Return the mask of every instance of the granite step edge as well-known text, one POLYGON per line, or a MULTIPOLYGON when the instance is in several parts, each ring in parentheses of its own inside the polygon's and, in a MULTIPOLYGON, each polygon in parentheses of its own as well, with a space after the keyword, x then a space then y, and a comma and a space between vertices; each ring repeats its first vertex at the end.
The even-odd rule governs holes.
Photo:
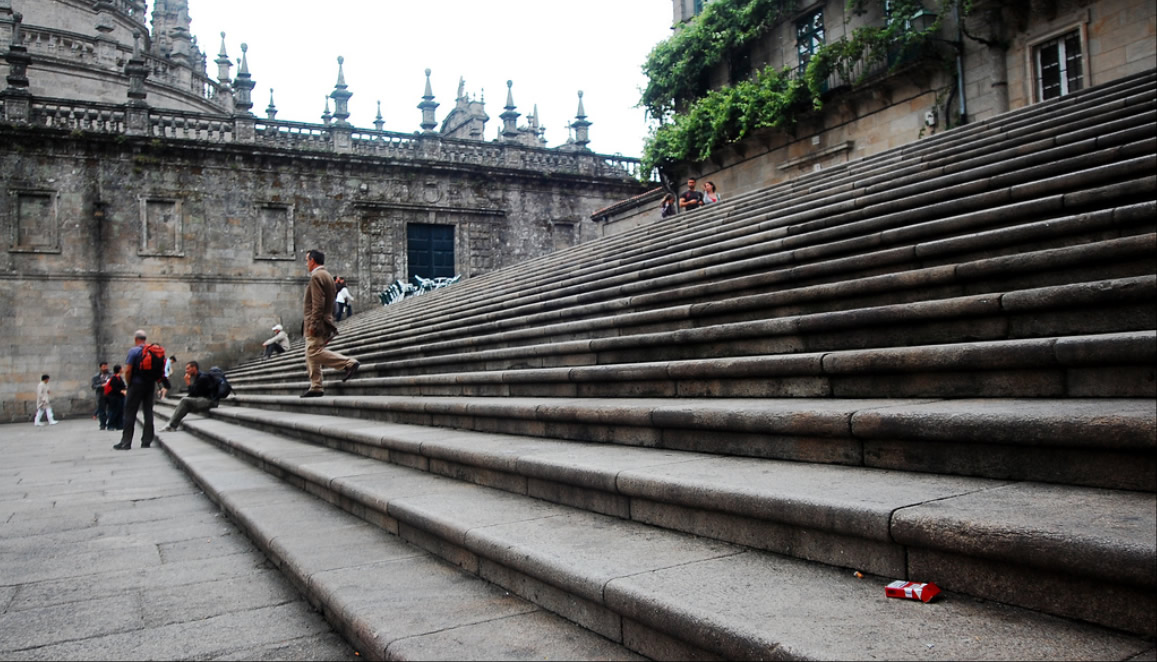
POLYGON ((161 445, 274 562, 311 603, 368 659, 513 659, 644 659, 620 645, 501 590, 476 576, 461 570, 381 529, 276 479, 264 487, 235 486, 230 479, 241 473, 265 474, 258 468, 217 449, 212 457, 198 451, 191 435, 173 433, 161 445), (437 626, 392 636, 387 634, 412 608, 412 600, 404 599, 392 606, 388 595, 375 601, 348 590, 349 578, 379 570, 389 572, 393 564, 408 572, 424 571, 451 577, 421 585, 421 596, 429 603, 457 602, 473 610, 456 610, 457 619, 441 620, 437 626), (304 530, 321 535, 302 535, 304 530))
MULTIPOLYGON (((442 537, 463 545, 472 553, 505 567, 512 567, 551 586, 566 586, 566 590, 575 591, 584 598, 595 603, 599 601, 597 587, 603 581, 581 576, 581 572, 559 560, 554 552, 538 551, 505 536, 518 535, 490 527, 477 528, 457 520, 452 506, 438 505, 448 497, 444 493, 436 499, 391 501, 386 497, 365 500, 367 506, 371 503, 380 508, 383 504, 386 510, 401 523, 425 528, 429 533, 440 533, 442 537)), ((343 497, 354 497, 368 489, 363 481, 360 485, 356 476, 343 479, 340 466, 334 463, 324 465, 330 472, 325 489, 340 491, 343 497)), ((237 446, 244 446, 247 442, 235 439, 237 446)), ((313 468, 320 472, 322 464, 313 468)))

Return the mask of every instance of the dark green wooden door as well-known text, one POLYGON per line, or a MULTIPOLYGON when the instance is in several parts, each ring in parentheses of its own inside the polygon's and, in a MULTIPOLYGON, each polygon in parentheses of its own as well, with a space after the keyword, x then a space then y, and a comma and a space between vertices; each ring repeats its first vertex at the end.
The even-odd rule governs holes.
POLYGON ((454 244, 454 225, 415 224, 407 224, 408 277, 419 276, 424 278, 453 277, 455 273, 454 244))

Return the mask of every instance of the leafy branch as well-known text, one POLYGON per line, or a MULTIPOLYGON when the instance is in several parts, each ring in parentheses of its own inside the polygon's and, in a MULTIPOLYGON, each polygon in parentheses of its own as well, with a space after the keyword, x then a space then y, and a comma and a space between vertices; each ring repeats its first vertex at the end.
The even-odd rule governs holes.
MULTIPOLYGON (((716 90, 707 91, 705 81, 709 69, 779 20, 779 12, 790 6, 790 0, 715 0, 695 22, 653 50, 644 69, 652 79, 640 103, 663 122, 651 133, 644 148, 642 172, 650 172, 654 166, 664 170, 679 162, 702 161, 724 145, 737 142, 759 129, 789 129, 804 117, 822 108, 829 81, 835 80, 854 87, 886 65, 889 73, 918 57, 926 57, 941 23, 939 17, 920 30, 909 20, 925 8, 919 0, 898 0, 892 3, 892 17, 885 25, 858 27, 851 35, 822 46, 813 54, 801 76, 795 76, 790 66, 779 69, 770 66, 756 73, 753 78, 716 90), (757 7, 769 18, 761 23, 738 21, 735 31, 705 32, 719 26, 722 17, 734 17, 757 7), (691 57, 689 47, 706 42, 710 48, 703 58, 691 57)), ((850 0, 848 12, 863 12, 863 0, 850 0)))

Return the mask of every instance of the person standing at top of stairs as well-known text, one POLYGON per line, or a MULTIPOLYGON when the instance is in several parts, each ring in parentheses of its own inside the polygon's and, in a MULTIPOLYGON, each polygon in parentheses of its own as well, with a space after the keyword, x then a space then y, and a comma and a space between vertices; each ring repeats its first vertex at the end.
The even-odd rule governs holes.
POLYGON ((704 205, 702 192, 696 190, 696 178, 688 178, 687 183, 687 190, 680 196, 679 205, 681 209, 688 211, 697 209, 704 205))
POLYGON ((319 397, 324 394, 322 374, 322 367, 345 369, 345 374, 341 381, 346 381, 356 373, 360 366, 359 361, 325 348, 337 333, 333 310, 336 297, 336 287, 333 278, 324 267, 325 253, 316 249, 310 249, 306 255, 306 264, 311 277, 304 296, 304 334, 306 338, 306 360, 311 387, 301 397, 319 397))

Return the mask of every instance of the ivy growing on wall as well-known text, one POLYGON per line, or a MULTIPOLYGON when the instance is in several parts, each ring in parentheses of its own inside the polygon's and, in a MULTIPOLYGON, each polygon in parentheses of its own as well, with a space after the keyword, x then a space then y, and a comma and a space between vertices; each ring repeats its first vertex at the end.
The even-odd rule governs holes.
POLYGON ((755 41, 793 10, 796 0, 713 0, 696 19, 654 48, 643 66, 643 72, 650 79, 642 95, 641 103, 655 118, 665 118, 685 104, 703 95, 709 88, 708 77, 713 68, 727 60, 729 56, 755 41))
MULTIPOLYGON (((925 9, 919 0, 895 0, 890 3, 892 19, 884 25, 858 27, 851 35, 826 44, 814 53, 801 77, 795 74, 792 67, 762 69, 749 79, 709 92, 706 79, 712 69, 765 33, 794 6, 793 0, 714 0, 698 18, 652 51, 643 70, 651 78, 640 103, 661 122, 644 147, 642 172, 688 161, 701 161, 726 144, 740 141, 752 132, 764 128, 788 129, 803 117, 821 108, 828 81, 834 78, 854 86, 864 76, 887 64, 891 69, 929 53, 933 35, 940 29, 940 16, 919 29, 909 20, 925 9)), ((848 12, 863 13, 865 0, 850 0, 848 12)))

